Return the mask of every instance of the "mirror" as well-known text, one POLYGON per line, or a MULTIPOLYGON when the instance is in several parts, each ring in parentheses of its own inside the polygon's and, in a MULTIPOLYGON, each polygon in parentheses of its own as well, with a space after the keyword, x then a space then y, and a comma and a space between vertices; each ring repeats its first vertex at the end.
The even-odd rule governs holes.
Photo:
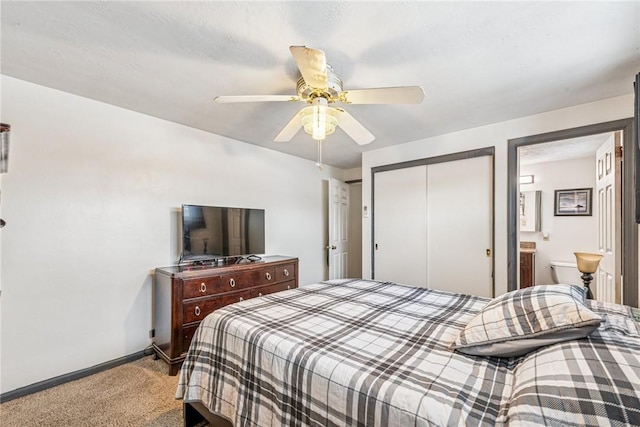
POLYGON ((537 232, 541 231, 541 203, 542 191, 525 191, 520 193, 519 203, 520 225, 520 232, 537 232))

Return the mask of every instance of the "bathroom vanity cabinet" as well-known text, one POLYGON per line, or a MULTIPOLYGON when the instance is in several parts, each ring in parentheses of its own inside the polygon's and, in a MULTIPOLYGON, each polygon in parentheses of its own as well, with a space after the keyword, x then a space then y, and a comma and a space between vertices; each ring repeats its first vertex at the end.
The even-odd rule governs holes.
POLYGON ((535 249, 521 248, 520 255, 520 289, 535 285, 535 249))

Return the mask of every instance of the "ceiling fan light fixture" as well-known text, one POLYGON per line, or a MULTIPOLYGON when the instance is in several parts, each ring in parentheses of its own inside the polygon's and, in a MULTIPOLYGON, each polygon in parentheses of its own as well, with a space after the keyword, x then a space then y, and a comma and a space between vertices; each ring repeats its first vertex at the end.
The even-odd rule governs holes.
POLYGON ((338 120, 336 116, 333 108, 327 106, 327 100, 320 97, 313 99, 313 105, 302 109, 301 120, 304 131, 311 135, 314 140, 324 140, 326 136, 333 133, 338 124, 338 120))
POLYGON ((323 140, 326 136, 326 107, 318 105, 313 107, 312 122, 312 135, 313 139, 318 140, 323 140))

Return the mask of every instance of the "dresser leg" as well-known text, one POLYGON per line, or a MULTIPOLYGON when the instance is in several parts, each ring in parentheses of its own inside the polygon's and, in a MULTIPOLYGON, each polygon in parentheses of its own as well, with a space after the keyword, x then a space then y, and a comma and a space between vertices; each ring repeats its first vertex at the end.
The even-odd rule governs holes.
POLYGON ((169 367, 169 375, 172 376, 176 376, 179 372, 181 368, 182 363, 177 363, 179 364, 170 364, 169 367))

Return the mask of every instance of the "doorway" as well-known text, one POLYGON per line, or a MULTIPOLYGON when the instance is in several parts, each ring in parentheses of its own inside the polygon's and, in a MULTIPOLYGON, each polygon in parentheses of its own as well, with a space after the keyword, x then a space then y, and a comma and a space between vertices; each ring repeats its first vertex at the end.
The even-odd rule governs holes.
POLYGON ((335 179, 330 179, 327 184, 326 210, 327 214, 326 226, 327 234, 325 279, 362 278, 362 179, 343 181, 335 179))
POLYGON ((636 148, 632 138, 633 132, 633 119, 625 119, 616 121, 603 123, 509 140, 508 145, 508 278, 508 290, 516 290, 518 285, 519 263, 518 256, 519 250, 519 221, 520 215, 519 208, 520 192, 519 179, 520 175, 519 164, 520 148, 563 140, 567 140, 620 131, 622 135, 622 145, 624 156, 622 163, 622 190, 621 229, 622 240, 621 249, 621 266, 623 281, 623 304, 636 307, 638 303, 638 229, 635 223, 635 214, 634 171, 636 148))
MULTIPOLYGON (((551 284, 559 280, 564 283, 581 285, 582 281, 576 269, 574 251, 589 252, 606 251, 609 258, 619 267, 620 251, 621 215, 607 215, 620 207, 622 189, 619 184, 608 186, 606 190, 615 190, 615 198, 611 193, 604 197, 603 191, 599 191, 596 161, 600 161, 600 171, 604 177, 603 159, 597 156, 599 149, 619 140, 621 131, 519 147, 520 181, 519 185, 520 205, 519 235, 520 239, 520 289, 529 285, 551 284), (568 212, 560 214, 555 211, 557 194, 570 194, 592 195, 588 198, 589 206, 584 206, 584 212, 568 212), (611 219, 611 229, 600 227, 600 219, 611 219), (522 265, 531 259, 532 271, 528 272, 522 265), (612 209, 604 209, 606 201, 612 202, 612 209), (607 243, 608 249, 604 248, 602 243, 607 243), (578 193, 571 193, 572 188, 578 193)), ((614 289, 620 286, 622 273, 617 267, 615 280, 609 280, 608 288, 614 289)), ((610 172, 620 171, 619 162, 612 163, 611 155, 607 157, 610 172)), ((616 302, 608 294, 605 299, 604 292, 596 292, 597 300, 616 302)), ((601 277, 598 273, 591 284, 592 291, 600 286, 601 277)), ((600 264, 602 273, 605 264, 604 259, 600 264)))
POLYGON ((362 208, 362 179, 346 181, 349 188, 350 203, 349 208, 349 247, 348 274, 350 278, 359 278, 363 277, 362 266, 362 219, 363 215, 362 208))

